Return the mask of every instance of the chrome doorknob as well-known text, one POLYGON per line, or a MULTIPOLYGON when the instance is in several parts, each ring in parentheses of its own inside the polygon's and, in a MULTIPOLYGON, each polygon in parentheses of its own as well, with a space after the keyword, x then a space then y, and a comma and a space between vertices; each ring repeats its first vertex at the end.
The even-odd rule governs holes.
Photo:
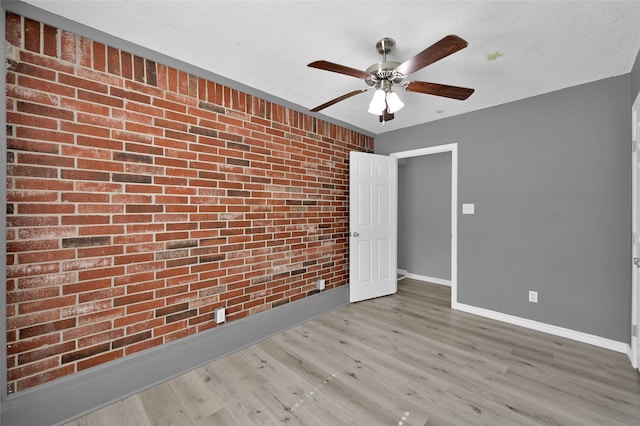
POLYGON ((358 237, 359 235, 359 233, 357 232, 350 232, 349 235, 354 237, 358 237))

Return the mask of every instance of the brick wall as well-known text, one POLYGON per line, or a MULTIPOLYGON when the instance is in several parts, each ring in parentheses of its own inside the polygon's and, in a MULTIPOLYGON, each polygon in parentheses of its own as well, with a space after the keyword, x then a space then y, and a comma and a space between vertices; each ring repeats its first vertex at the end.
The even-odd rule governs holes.
POLYGON ((327 289, 346 284, 348 272, 348 151, 372 151, 372 138, 130 53, 12 14, 7 14, 7 265, 8 393, 16 392, 214 327, 213 311, 225 306, 229 322, 314 294, 316 279, 325 278, 327 289))

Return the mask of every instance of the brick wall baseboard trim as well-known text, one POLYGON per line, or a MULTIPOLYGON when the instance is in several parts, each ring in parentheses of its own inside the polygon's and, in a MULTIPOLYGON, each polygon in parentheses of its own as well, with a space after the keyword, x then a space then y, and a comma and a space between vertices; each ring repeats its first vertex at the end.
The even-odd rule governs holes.
POLYGON ((349 299, 349 286, 345 285, 252 316, 127 357, 40 386, 17 394, 3 401, 0 423, 5 426, 29 425, 34 426, 60 425, 131 395, 208 363, 347 304, 349 299))

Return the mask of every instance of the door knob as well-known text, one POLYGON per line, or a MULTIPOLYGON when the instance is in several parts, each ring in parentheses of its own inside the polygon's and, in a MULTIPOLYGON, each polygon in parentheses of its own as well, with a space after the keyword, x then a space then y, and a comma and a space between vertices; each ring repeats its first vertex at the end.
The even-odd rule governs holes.
POLYGON ((359 235, 359 233, 357 232, 350 232, 349 235, 354 237, 358 237, 359 235))

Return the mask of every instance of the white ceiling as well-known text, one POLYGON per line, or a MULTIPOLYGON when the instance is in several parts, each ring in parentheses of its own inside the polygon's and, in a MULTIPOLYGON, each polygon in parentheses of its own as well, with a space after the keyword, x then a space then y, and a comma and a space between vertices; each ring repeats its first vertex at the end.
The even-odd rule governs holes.
POLYGON ((374 46, 378 40, 388 36, 397 42, 387 59, 402 62, 449 34, 456 34, 469 42, 468 47, 410 76, 409 80, 418 80, 474 88, 476 92, 465 102, 400 90, 399 94, 406 106, 384 127, 366 110, 373 92, 358 95, 323 110, 323 114, 376 134, 443 118, 629 72, 640 47, 640 1, 383 1, 157 1, 125 0, 91 1, 26 0, 25 2, 204 69, 309 109, 353 90, 367 87, 363 81, 352 77, 306 67, 309 62, 322 59, 363 70, 381 58, 374 46), (499 53, 496 60, 489 60, 488 55, 499 53))

